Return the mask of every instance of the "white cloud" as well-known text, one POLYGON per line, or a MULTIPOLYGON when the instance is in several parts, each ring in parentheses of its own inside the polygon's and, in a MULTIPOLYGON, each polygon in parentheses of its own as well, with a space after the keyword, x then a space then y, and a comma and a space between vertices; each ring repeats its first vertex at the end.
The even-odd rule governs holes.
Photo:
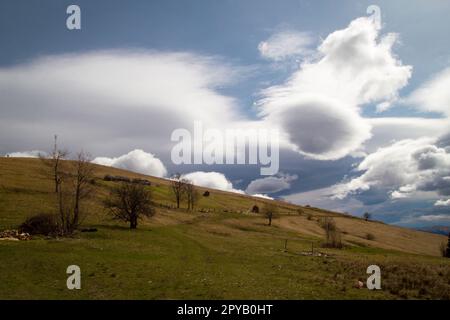
POLYGON ((263 198, 262 199, 274 200, 275 199, 265 194, 252 194, 253 197, 263 198))
POLYGON ((450 215, 446 214, 440 214, 438 215, 424 215, 419 217, 418 216, 416 220, 428 222, 450 222, 450 215))
POLYGON ((429 225, 444 224, 450 222, 450 215, 448 214, 426 214, 424 215, 407 215, 403 217, 401 217, 399 221, 395 222, 394 224, 398 225, 411 226, 417 226, 418 224, 424 226, 429 225))
POLYGON ((422 138, 414 140, 409 139, 396 142, 386 147, 380 148, 375 152, 368 155, 359 165, 357 170, 363 173, 358 177, 335 187, 335 196, 340 199, 345 198, 347 195, 369 190, 374 189, 384 190, 390 193, 392 199, 408 198, 420 191, 427 192, 434 192, 435 195, 450 195, 450 154, 445 146, 441 146, 441 140, 433 138, 422 138))
POLYGON ((29 151, 17 152, 8 153, 4 156, 8 157, 19 158, 37 158, 41 156, 47 156, 47 153, 43 151, 33 150, 31 151, 29 151))
POLYGON ((308 205, 321 208, 335 211, 340 212, 360 212, 364 209, 364 204, 356 199, 349 197, 345 199, 334 199, 333 195, 335 191, 333 186, 323 188, 297 193, 292 194, 282 197, 287 201, 301 205, 308 205))
POLYGON ((259 43, 258 48, 261 56, 269 60, 280 61, 288 58, 301 56, 310 53, 309 47, 312 45, 313 41, 311 35, 305 32, 300 32, 289 30, 283 30, 285 31, 278 32, 274 34, 268 39, 259 43))
POLYGON ((234 189, 232 183, 228 180, 224 174, 217 172, 209 172, 197 171, 186 174, 183 174, 181 177, 190 181, 195 185, 207 188, 218 189, 218 190, 234 192, 242 193, 244 192, 240 190, 234 189))
POLYGON ((441 136, 447 132, 450 125, 449 119, 401 117, 383 117, 381 118, 368 118, 367 120, 372 127, 372 138, 367 141, 364 145, 364 150, 370 153, 374 152, 381 146, 386 146, 392 144, 392 142, 408 139, 418 139, 424 137, 437 137, 441 136))
POLYGON ((99 157, 95 158, 92 162, 98 164, 127 170, 139 173, 159 177, 163 177, 167 175, 167 171, 163 163, 151 153, 147 153, 139 149, 131 151, 127 154, 115 158, 99 157))
POLYGON ((50 139, 56 132, 68 149, 77 150, 82 148, 96 154, 124 153, 131 149, 138 148, 150 149, 161 154, 171 147, 170 134, 176 128, 192 128, 194 120, 202 121, 212 127, 221 128, 240 118, 236 101, 232 98, 219 93, 217 88, 226 86, 240 79, 241 68, 232 66, 218 58, 186 53, 117 50, 48 56, 34 60, 28 63, 0 69, 0 136, 2 140, 0 148, 5 152, 12 149, 46 148, 50 139))
POLYGON ((246 193, 251 194, 255 196, 260 195, 274 193, 291 188, 291 182, 295 181, 298 178, 297 175, 285 175, 281 174, 278 176, 272 176, 251 181, 247 187, 246 193))
POLYGON ((398 91, 406 85, 411 75, 411 66, 403 66, 392 52, 392 46, 398 38, 395 34, 378 35, 380 31, 372 19, 363 17, 352 21, 348 27, 331 33, 317 49, 318 59, 303 63, 299 70, 293 74, 285 84, 268 88, 262 91, 262 99, 258 102, 261 116, 275 125, 279 125, 297 151, 312 158, 327 160, 338 159, 354 152, 370 137, 370 122, 360 116, 361 106, 368 103, 379 103, 380 109, 385 109, 397 99, 398 91))
POLYGON ((450 199, 446 199, 448 200, 437 200, 434 205, 437 206, 450 206, 450 199))
POLYGON ((421 110, 427 112, 437 112, 450 117, 450 68, 447 68, 434 76, 423 84, 408 97, 405 99, 404 103, 411 104, 421 110))

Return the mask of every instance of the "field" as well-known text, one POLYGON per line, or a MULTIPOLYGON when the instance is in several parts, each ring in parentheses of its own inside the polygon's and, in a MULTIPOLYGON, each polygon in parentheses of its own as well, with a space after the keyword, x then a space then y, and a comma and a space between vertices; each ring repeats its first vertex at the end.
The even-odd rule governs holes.
MULTIPOLYGON (((253 205, 263 206, 267 200, 213 190, 209 197, 201 197, 196 210, 175 209, 169 183, 163 179, 144 177, 152 181, 151 189, 158 208, 154 217, 140 222, 137 230, 129 230, 126 224, 112 220, 102 207, 102 202, 116 182, 102 181, 105 174, 144 178, 143 176, 118 169, 96 166, 93 195, 85 205, 86 216, 82 227, 98 228, 98 232, 88 233, 80 232, 69 238, 47 239, 39 236, 27 241, 0 241, 0 299, 450 299, 450 259, 439 257, 439 247, 447 237, 388 225, 309 207, 301 207, 282 202, 275 202, 281 212, 270 227, 260 214, 250 213, 253 205), (321 248, 324 238, 324 232, 317 222, 322 217, 333 217, 339 229, 343 232, 344 249, 321 248), (367 280, 366 268, 373 264, 380 265, 382 272, 382 290, 356 289, 355 282, 367 280), (66 286, 66 267, 73 264, 80 266, 82 274, 82 290, 68 290, 66 286), (312 247, 318 255, 308 255, 312 247), (372 240, 367 239, 368 234, 373 236, 372 240)), ((29 216, 39 213, 55 211, 52 183, 39 159, 0 158, 0 229, 14 229, 29 216)))

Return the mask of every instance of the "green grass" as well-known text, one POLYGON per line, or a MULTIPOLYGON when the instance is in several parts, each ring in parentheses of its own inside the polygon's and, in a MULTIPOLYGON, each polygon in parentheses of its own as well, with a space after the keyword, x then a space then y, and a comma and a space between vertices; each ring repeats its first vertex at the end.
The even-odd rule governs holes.
MULTIPOLYGON (((402 299, 406 298, 433 299, 450 299, 450 264, 448 259, 365 245, 348 244, 343 250, 318 248, 323 240, 321 235, 285 228, 281 218, 274 220, 273 227, 268 227, 260 216, 244 213, 259 200, 212 191, 210 197, 201 199, 197 209, 207 208, 215 212, 206 213, 160 208, 154 218, 142 222, 135 231, 130 231, 126 225, 110 219, 102 209, 100 200, 107 196, 111 184, 100 180, 105 172, 117 173, 115 169, 99 167, 96 195, 87 204, 88 213, 83 225, 98 228, 96 233, 77 233, 72 238, 54 239, 35 238, 30 241, 0 241, 0 299, 402 299), (356 281, 367 279, 366 269, 369 264, 378 264, 382 269, 382 290, 373 291, 353 288, 356 281), (66 267, 73 264, 80 266, 82 277, 82 290, 68 290, 66 286, 66 267), (327 257, 305 256, 300 253, 310 250, 312 242, 321 252, 328 253, 327 257), (288 248, 284 250, 285 239, 288 239, 288 248)), ((15 227, 32 213, 53 211, 51 183, 40 170, 38 160, 0 160, 0 229, 15 227)), ((155 199, 160 204, 173 205, 169 187, 165 181, 154 180, 157 186, 152 186, 155 199)), ((297 218, 296 207, 282 203, 282 207, 291 218, 297 218)), ((317 222, 298 217, 299 225, 310 223, 311 229, 317 222)))
POLYGON ((292 251, 283 252, 283 240, 265 235, 247 235, 238 238, 213 235, 189 224, 168 227, 144 228, 134 231, 116 227, 99 227, 100 232, 93 234, 83 234, 75 239, 53 240, 35 240, 28 242, 15 242, 3 243, 1 253, 3 262, 0 268, 2 279, 0 286, 0 297, 4 299, 33 298, 102 299, 106 298, 147 299, 232 299, 269 298, 273 299, 338 298, 381 298, 390 296, 380 292, 372 292, 350 289, 351 283, 337 282, 332 279, 329 264, 324 264, 322 258, 300 256, 294 252, 304 246, 301 242, 291 243, 292 251), (80 265, 82 272, 82 290, 70 291, 65 288, 66 275, 65 270, 69 264, 80 265), (346 286, 348 291, 341 295, 341 289, 346 286))

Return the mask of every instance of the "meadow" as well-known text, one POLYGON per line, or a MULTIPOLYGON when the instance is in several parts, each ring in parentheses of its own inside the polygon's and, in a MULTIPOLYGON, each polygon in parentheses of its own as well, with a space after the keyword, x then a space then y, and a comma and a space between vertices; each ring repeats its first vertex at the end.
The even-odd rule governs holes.
MULTIPOLYGON (((0 299, 450 299, 450 259, 440 257, 439 246, 448 239, 444 236, 392 226, 376 221, 369 221, 339 213, 278 201, 274 202, 280 213, 270 227, 263 215, 250 212, 253 206, 263 207, 269 200, 209 189, 209 197, 201 197, 194 210, 176 209, 169 181, 102 166, 96 166, 92 197, 84 204, 85 217, 82 223, 82 228, 95 228, 98 232, 77 232, 72 237, 56 238, 35 236, 30 241, 0 241, 0 299), (147 179, 152 182, 151 189, 157 207, 156 216, 139 222, 137 230, 130 230, 126 224, 113 220, 103 208, 102 202, 117 183, 102 180, 108 174, 147 179), (318 221, 324 217, 332 217, 343 234, 344 249, 322 248, 325 234, 318 221), (358 281, 365 282, 367 278, 366 269, 371 264, 379 265, 382 271, 382 290, 370 290, 354 286, 358 281), (82 277, 82 290, 68 290, 66 286, 66 267, 73 264, 80 266, 82 277), (314 247, 315 255, 309 254, 314 247)), ((52 183, 39 159, 0 158, 0 230, 15 229, 29 216, 56 211, 52 183)), ((201 194, 207 189, 199 188, 201 194)))

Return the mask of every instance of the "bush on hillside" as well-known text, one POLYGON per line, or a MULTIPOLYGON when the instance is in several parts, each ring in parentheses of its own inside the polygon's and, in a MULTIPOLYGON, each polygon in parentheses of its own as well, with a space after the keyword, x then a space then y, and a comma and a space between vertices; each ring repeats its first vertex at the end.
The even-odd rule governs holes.
POLYGON ((369 233, 367 234, 366 235, 366 239, 371 241, 375 240, 375 236, 373 234, 369 233))
POLYGON ((20 225, 19 230, 20 233, 27 233, 31 235, 55 235, 59 233, 59 228, 56 216, 52 214, 39 214, 28 218, 20 225))

